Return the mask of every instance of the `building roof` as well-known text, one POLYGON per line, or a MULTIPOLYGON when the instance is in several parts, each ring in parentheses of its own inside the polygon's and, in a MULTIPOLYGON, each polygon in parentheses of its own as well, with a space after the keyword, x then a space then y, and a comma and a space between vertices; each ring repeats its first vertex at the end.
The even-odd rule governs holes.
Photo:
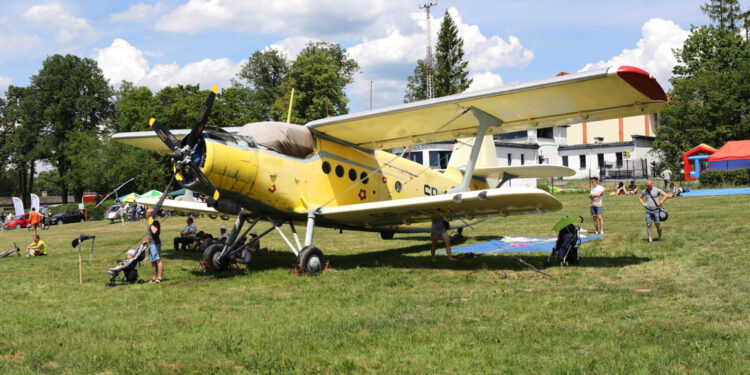
POLYGON ((519 143, 513 142, 499 141, 495 140, 495 146, 497 147, 501 147, 516 148, 533 150, 541 148, 540 147, 540 145, 535 143, 519 143))

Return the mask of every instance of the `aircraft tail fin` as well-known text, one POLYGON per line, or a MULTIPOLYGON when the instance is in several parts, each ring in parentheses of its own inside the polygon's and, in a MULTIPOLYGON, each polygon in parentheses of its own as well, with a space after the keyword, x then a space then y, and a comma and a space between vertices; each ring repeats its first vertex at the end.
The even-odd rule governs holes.
MULTIPOLYGON (((448 168, 464 169, 467 167, 475 138, 463 138, 457 140, 448 163, 448 168)), ((482 146, 480 150, 476 165, 477 168, 486 167, 494 167, 498 166, 497 158, 494 141, 492 135, 486 135, 482 141, 482 146)))

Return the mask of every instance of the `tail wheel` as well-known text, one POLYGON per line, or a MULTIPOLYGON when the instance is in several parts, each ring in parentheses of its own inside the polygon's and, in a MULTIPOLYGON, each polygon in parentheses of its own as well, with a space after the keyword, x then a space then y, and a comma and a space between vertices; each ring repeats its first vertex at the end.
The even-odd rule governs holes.
POLYGON ((312 246, 306 246, 298 255, 298 261, 300 265, 305 273, 311 276, 319 275, 323 271, 325 264, 325 259, 323 253, 319 248, 312 246))
POLYGON ((223 246, 219 244, 213 244, 205 248, 203 255, 203 260, 208 266, 212 271, 221 271, 226 270, 229 266, 229 260, 221 257, 221 253, 223 249, 223 246))
POLYGON ((380 232, 381 239, 386 240, 390 240, 394 238, 394 232, 382 231, 384 232, 380 232))

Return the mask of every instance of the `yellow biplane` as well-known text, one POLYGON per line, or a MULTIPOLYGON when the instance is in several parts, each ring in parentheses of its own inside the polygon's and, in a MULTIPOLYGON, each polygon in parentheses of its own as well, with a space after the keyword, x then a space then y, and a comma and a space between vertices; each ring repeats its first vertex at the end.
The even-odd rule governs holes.
POLYGON ((666 107, 667 97, 657 81, 640 68, 623 66, 567 75, 477 92, 466 93, 313 121, 303 126, 277 122, 259 122, 231 128, 218 128, 205 125, 218 88, 214 87, 191 129, 170 131, 152 118, 151 125, 154 132, 119 133, 113 136, 116 141, 174 156, 174 172, 167 189, 177 180, 182 187, 208 195, 207 203, 162 200, 140 198, 139 203, 171 209, 237 217, 226 245, 213 245, 206 248, 203 258, 212 270, 228 268, 230 257, 239 251, 238 244, 260 220, 265 219, 272 225, 257 238, 276 230, 294 253, 305 273, 316 274, 322 271, 324 255, 312 242, 315 226, 377 232, 386 240, 398 232, 429 232, 432 220, 445 220, 457 229, 489 217, 548 212, 561 209, 561 203, 547 192, 534 188, 501 186, 511 178, 569 176, 575 173, 569 168, 553 166, 498 167, 491 135, 657 112, 666 107), (383 150, 463 138, 468 141, 457 142, 447 168, 437 171, 383 150), (300 243, 293 222, 307 222, 304 243, 300 243), (288 222, 296 244, 291 242, 279 227, 288 222))

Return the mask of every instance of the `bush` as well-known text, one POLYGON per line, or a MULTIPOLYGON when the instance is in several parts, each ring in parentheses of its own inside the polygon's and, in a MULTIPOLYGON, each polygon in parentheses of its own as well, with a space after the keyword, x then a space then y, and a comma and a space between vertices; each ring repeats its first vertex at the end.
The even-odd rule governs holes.
POLYGON ((725 185, 733 186, 750 185, 750 169, 736 169, 732 170, 708 170, 700 174, 700 186, 713 187, 725 185))

